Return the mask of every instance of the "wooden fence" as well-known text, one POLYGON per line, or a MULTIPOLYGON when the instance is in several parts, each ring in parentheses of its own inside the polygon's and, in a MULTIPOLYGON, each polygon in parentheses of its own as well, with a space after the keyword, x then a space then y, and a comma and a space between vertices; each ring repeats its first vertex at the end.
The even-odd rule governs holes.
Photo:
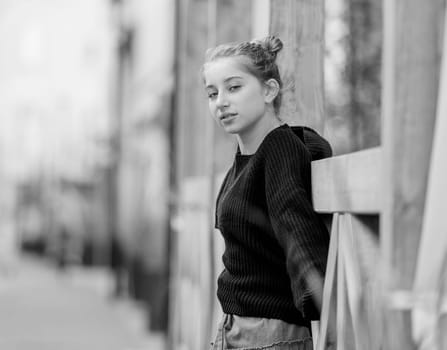
POLYGON ((440 214, 441 201, 446 190, 445 164, 441 160, 442 144, 447 136, 443 128, 446 112, 445 71, 439 92, 439 39, 442 35, 443 23, 441 3, 431 3, 421 7, 417 1, 394 1, 386 2, 384 9, 384 27, 382 132, 383 140, 382 147, 313 163, 314 204, 317 211, 334 213, 320 331, 316 349, 325 349, 328 328, 335 318, 337 349, 445 349, 447 328, 442 316, 445 308, 446 230, 440 214), (437 134, 432 144, 435 122, 437 134), (380 226, 372 221, 380 218, 380 226), (427 185, 431 190, 427 196, 427 185))

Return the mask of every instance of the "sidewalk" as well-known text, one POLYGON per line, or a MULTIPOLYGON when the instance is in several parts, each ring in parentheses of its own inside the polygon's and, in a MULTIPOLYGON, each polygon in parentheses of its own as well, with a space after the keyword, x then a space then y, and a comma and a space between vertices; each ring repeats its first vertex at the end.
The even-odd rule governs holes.
POLYGON ((108 297, 111 281, 110 277, 104 269, 88 270, 77 268, 64 273, 57 270, 50 264, 30 258, 21 258, 16 272, 8 276, 0 276, 0 350, 164 350, 164 337, 160 334, 149 334, 146 329, 146 314, 132 302, 124 300, 114 300, 108 297))

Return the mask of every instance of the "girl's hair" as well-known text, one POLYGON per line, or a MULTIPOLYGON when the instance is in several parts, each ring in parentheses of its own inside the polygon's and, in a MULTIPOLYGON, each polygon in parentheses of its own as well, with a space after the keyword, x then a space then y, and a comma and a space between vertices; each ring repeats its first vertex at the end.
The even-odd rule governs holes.
POLYGON ((274 36, 268 36, 262 39, 235 43, 231 43, 223 44, 207 50, 205 56, 205 64, 212 61, 226 57, 245 57, 248 59, 241 62, 249 72, 256 77, 263 83, 270 79, 274 79, 279 83, 280 90, 273 102, 274 110, 278 115, 281 104, 282 92, 282 82, 276 60, 278 52, 283 48, 283 44, 281 40, 274 36))

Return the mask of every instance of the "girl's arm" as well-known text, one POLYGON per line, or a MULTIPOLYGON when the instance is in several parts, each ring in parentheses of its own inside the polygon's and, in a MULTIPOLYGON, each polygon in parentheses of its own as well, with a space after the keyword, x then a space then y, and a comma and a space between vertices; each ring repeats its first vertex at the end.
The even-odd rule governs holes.
POLYGON ((321 219, 313 209, 311 201, 310 174, 310 154, 302 142, 292 135, 288 134, 273 140, 266 156, 265 173, 266 199, 271 223, 275 234, 284 251, 288 273, 290 277, 295 305, 307 319, 318 319, 321 306, 323 283, 329 243, 329 236, 325 226, 321 219))

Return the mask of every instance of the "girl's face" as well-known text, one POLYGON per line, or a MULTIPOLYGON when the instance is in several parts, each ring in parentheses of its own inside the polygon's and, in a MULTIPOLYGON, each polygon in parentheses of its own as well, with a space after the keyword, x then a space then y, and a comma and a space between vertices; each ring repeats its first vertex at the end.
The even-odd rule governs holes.
POLYGON ((254 76, 245 70, 239 58, 233 57, 226 57, 207 63, 204 68, 204 75, 206 90, 208 97, 209 109, 212 115, 222 126, 226 132, 233 134, 242 134, 248 131, 252 128, 265 117, 267 108, 266 87, 254 76))

